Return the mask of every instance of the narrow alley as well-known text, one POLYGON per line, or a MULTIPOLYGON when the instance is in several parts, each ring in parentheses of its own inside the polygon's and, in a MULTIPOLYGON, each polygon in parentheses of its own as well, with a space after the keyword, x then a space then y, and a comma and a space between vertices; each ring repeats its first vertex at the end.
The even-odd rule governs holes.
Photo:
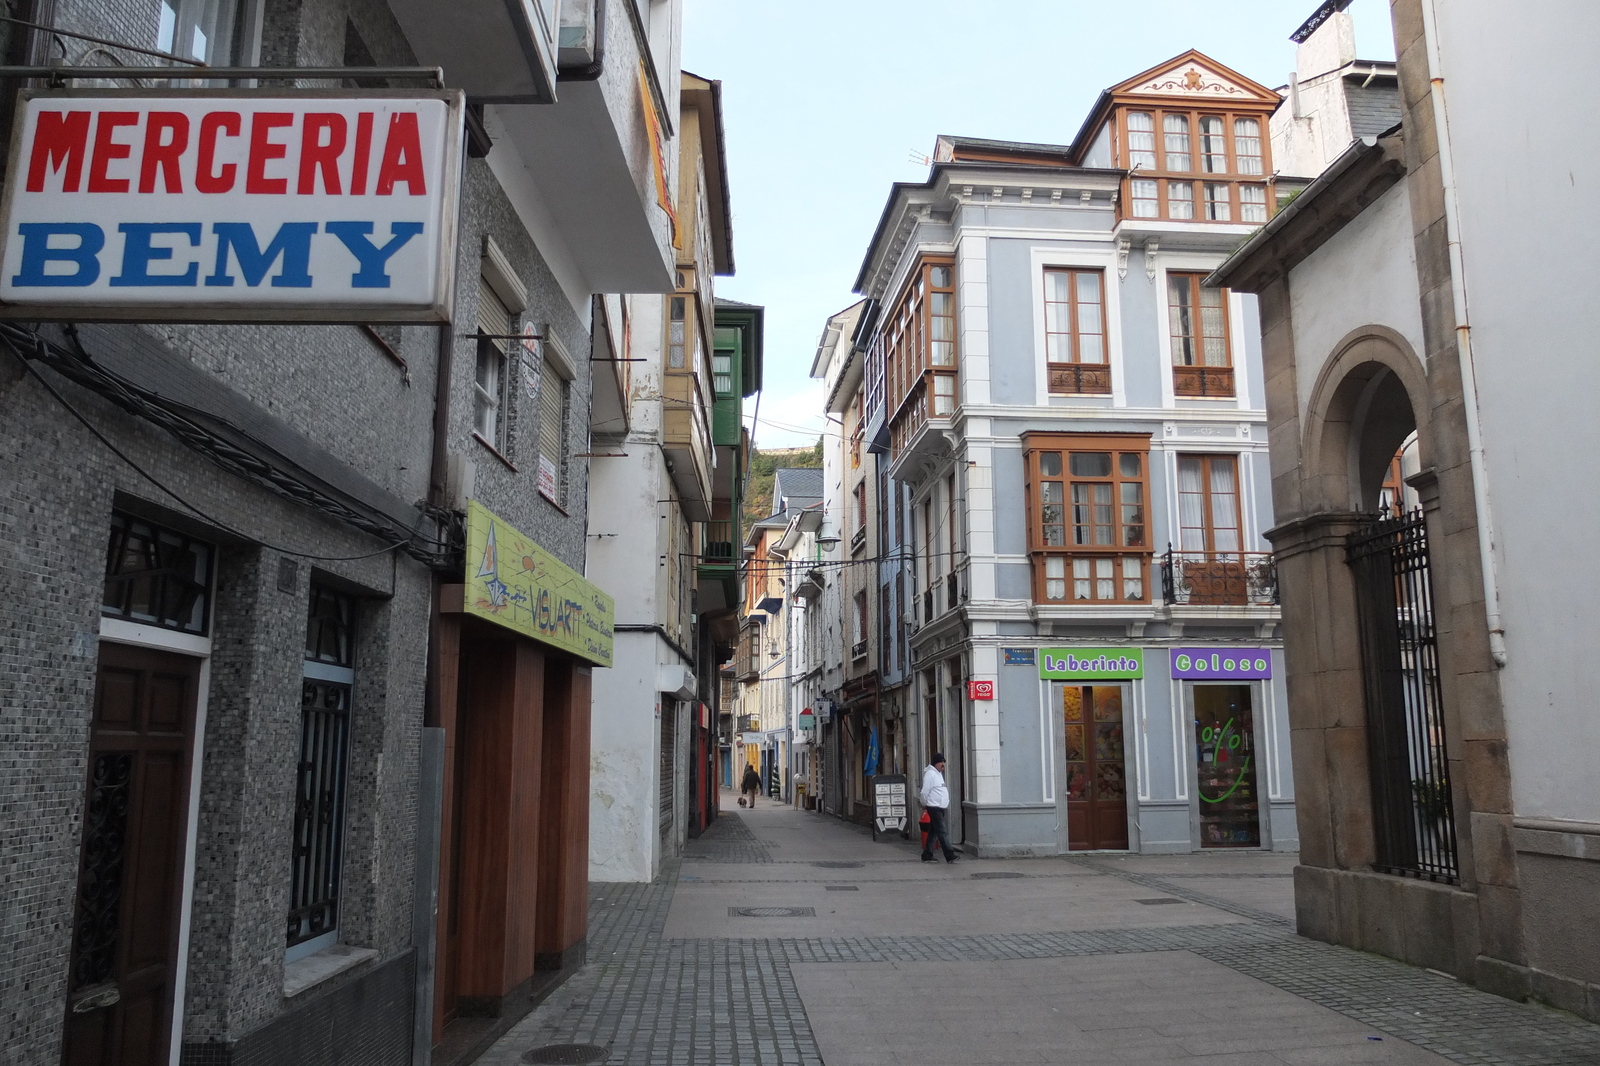
POLYGON ((481 1058, 489 1066, 534 1062, 637 1064, 935 1064, 1200 1062, 1246 1066, 1257 1064, 1592 1064, 1600 1061, 1600 1028, 1561 1012, 1492 996, 1434 972, 1297 936, 1293 930, 1292 853, 1235 852, 1156 856, 1093 854, 1062 858, 919 863, 913 842, 871 838, 866 830, 767 800, 745 812, 725 793, 722 816, 653 884, 590 884, 589 963, 481 1058))

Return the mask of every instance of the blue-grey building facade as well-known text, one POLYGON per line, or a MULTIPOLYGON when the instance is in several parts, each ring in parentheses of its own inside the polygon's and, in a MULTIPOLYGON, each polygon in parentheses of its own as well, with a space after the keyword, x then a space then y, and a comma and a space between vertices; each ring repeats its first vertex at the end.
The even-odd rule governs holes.
MULTIPOLYGON (((1256 302, 1199 283, 1288 191, 1265 157, 1266 123, 1278 95, 1192 51, 1105 92, 1071 146, 940 138, 927 182, 895 186, 858 278, 857 291, 877 302, 865 374, 865 421, 906 509, 908 654, 908 765, 919 766, 936 750, 949 760, 953 835, 979 855, 1046 854, 1082 849, 1169 852, 1218 847, 1297 848, 1275 575, 1264 533, 1273 523, 1256 302)), ((882 565, 885 584, 901 574, 891 535, 882 565)))

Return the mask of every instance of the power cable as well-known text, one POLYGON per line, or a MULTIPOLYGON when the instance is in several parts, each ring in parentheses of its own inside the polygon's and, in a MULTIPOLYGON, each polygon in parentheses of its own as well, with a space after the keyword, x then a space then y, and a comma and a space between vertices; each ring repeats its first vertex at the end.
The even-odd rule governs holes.
MULTIPOLYGON (((329 556, 303 552, 276 545, 236 529, 192 503, 146 470, 119 448, 43 376, 15 343, 10 328, 2 328, 0 334, 7 348, 29 374, 69 413, 113 454, 139 475, 198 517, 224 531, 259 547, 263 547, 285 555, 317 561, 358 561, 386 554, 410 543, 410 537, 373 552, 351 556, 329 556)), ((23 330, 32 336, 38 349, 43 349, 47 342, 36 334, 23 330)))

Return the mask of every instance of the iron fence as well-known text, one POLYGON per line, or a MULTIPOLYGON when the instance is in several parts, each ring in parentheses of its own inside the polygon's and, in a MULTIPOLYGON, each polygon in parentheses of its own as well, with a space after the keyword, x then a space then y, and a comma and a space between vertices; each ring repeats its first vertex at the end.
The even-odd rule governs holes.
POLYGON ((1395 517, 1379 517, 1348 537, 1347 557, 1355 576, 1356 609, 1361 653, 1378 870, 1451 884, 1458 880, 1457 840, 1442 713, 1428 543, 1423 514, 1417 511, 1395 517))

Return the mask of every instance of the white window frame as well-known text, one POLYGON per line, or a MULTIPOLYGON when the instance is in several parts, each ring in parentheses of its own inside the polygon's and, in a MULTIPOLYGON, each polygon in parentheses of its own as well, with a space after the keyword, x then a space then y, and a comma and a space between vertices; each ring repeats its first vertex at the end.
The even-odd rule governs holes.
POLYGON ((1116 249, 1096 250, 1035 247, 1031 256, 1029 282, 1032 288, 1036 404, 1042 407, 1059 406, 1086 399, 1090 405, 1098 406, 1102 397, 1074 397, 1050 393, 1046 328, 1045 271, 1049 269, 1099 270, 1103 278, 1103 309, 1107 363, 1111 376, 1111 407, 1127 408, 1126 381, 1121 323, 1121 289, 1123 280, 1118 274, 1116 249))

